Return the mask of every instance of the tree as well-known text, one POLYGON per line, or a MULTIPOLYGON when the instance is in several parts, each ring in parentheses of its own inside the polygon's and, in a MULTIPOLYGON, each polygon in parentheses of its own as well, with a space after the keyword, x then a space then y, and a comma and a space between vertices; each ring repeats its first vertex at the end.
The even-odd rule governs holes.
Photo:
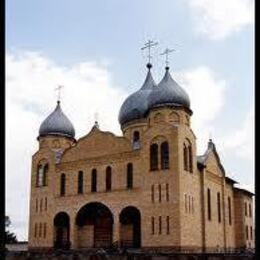
MULTIPOLYGON (((9 231, 10 230, 5 230, 5 243, 8 244, 17 243, 18 241, 15 234, 9 231)), ((6 229, 11 226, 11 221, 9 217, 10 216, 5 216, 5 227, 6 229)))

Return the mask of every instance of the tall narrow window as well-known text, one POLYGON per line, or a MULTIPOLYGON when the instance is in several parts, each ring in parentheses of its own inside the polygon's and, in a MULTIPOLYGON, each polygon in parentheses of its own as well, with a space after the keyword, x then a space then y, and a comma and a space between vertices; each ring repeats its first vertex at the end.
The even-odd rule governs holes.
POLYGON ((166 221, 167 234, 170 234, 170 229, 169 220, 169 216, 167 216, 166 221))
POLYGON ((127 166, 127 187, 128 189, 132 189, 133 187, 133 165, 132 163, 128 163, 127 166))
POLYGON ((208 220, 211 220, 211 193, 210 189, 207 189, 207 197, 208 211, 208 220))
POLYGON ((42 212, 42 208, 43 204, 42 206, 43 202, 43 199, 40 199, 40 212, 42 212))
POLYGON ((156 144, 152 144, 150 147, 150 169, 153 170, 158 170, 158 145, 156 144))
POLYGON ((185 194, 185 212, 187 213, 188 212, 187 199, 187 194, 185 194))
POLYGON ((229 225, 232 225, 232 221, 231 208, 231 199, 232 198, 228 197, 228 211, 229 221, 229 225))
POLYGON ((218 191, 217 196, 217 201, 218 215, 218 221, 220 224, 221 220, 221 203, 220 194, 218 191))
POLYGON ((183 148, 183 152, 184 166, 184 170, 187 171, 188 171, 188 155, 187 157, 188 153, 188 150, 185 144, 184 144, 183 148))
POLYGON ((194 213, 194 197, 192 197, 192 213, 194 213))
POLYGON ((163 142, 161 145, 161 169, 169 169, 169 147, 168 142, 163 142))
POLYGON ((167 182, 166 187, 166 201, 169 201, 169 185, 167 182))
POLYGON ((247 203, 245 201, 245 216, 247 216, 247 203))
POLYGON ((46 222, 45 224, 44 222, 43 231, 43 237, 46 238, 47 226, 46 222))
POLYGON ((246 225, 246 238, 248 241, 249 237, 249 235, 248 232, 249 234, 248 229, 248 225, 246 225))
POLYGON ((36 187, 39 187, 43 186, 44 170, 44 169, 43 165, 38 165, 37 169, 36 180, 36 187))
POLYGON ((47 211, 47 197, 45 197, 45 211, 47 211))
POLYGON ((162 232, 162 218, 163 217, 159 216, 159 234, 163 233, 162 232))
POLYGON ((91 183, 91 192, 96 192, 97 190, 97 173, 96 169, 94 169, 92 170, 91 183))
POLYGON ((251 219, 252 215, 252 208, 250 202, 249 204, 249 216, 251 219))
POLYGON ((153 236, 155 233, 155 228, 154 217, 151 217, 151 230, 153 236))
POLYGON ((65 195, 65 191, 66 181, 66 177, 64 173, 61 175, 60 184, 60 195, 63 196, 65 195))
POLYGON ((43 181, 42 185, 45 186, 47 185, 47 178, 48 174, 49 166, 48 164, 45 164, 43 168, 43 178, 42 183, 43 181))
POLYGON ((151 188, 151 201, 154 202, 154 185, 152 185, 151 188))
POLYGON ((140 149, 140 135, 138 131, 134 131, 133 136, 133 149, 140 149))
POLYGON ((35 239, 37 237, 38 229, 38 225, 39 224, 35 223, 34 235, 35 239))
POLYGON ((40 223, 39 226, 39 237, 43 236, 42 235, 42 223, 40 223))
POLYGON ((112 170, 110 166, 109 165, 106 169, 106 191, 111 191, 112 181, 112 170))
POLYGON ((83 192, 83 173, 84 172, 80 171, 78 173, 78 194, 82 194, 83 192))
POLYGON ((190 194, 188 197, 188 204, 189 202, 188 206, 189 212, 188 210, 189 214, 191 211, 191 207, 190 194))
POLYGON ((193 160, 192 157, 193 159, 192 154, 192 147, 190 144, 188 147, 189 162, 189 170, 192 174, 193 170, 193 160))
POLYGON ((161 202, 161 184, 158 185, 159 197, 159 202, 161 202))
POLYGON ((35 210, 37 214, 38 210, 38 199, 36 199, 36 210, 35 210))
POLYGON ((253 240, 253 230, 251 225, 250 230, 250 239, 253 240))

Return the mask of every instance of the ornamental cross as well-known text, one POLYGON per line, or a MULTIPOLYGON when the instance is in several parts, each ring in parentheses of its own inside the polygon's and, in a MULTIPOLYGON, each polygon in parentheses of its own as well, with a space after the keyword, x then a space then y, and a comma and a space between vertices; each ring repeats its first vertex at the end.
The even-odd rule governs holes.
POLYGON ((154 42, 150 40, 149 39, 147 43, 145 43, 145 46, 140 49, 143 50, 147 48, 148 48, 148 63, 150 63, 152 57, 151 54, 151 47, 153 47, 159 44, 157 43, 159 42, 154 42))
POLYGON ((173 49, 166 48, 164 52, 159 55, 165 55, 166 61, 165 60, 166 64, 167 68, 169 64, 168 56, 169 58, 169 53, 170 53, 177 50, 173 49))
POLYGON ((64 86, 60 85, 54 90, 57 91, 58 91, 58 101, 60 101, 61 95, 61 89, 65 87, 64 86))

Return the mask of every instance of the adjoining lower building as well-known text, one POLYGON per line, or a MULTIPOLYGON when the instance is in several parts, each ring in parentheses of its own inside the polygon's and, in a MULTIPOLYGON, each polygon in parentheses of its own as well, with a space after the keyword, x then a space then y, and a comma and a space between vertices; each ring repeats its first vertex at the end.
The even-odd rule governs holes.
POLYGON ((96 122, 90 132, 76 141, 74 127, 63 112, 59 100, 55 109, 41 124, 38 138, 39 148, 32 158, 29 233, 29 250, 57 248, 69 248, 74 249, 118 247, 153 248, 168 248, 185 251, 231 250, 254 247, 253 194, 246 190, 236 187, 236 181, 227 176, 218 154, 214 143, 209 140, 207 149, 203 155, 198 156, 196 149, 196 137, 190 126, 191 110, 189 96, 172 77, 167 66, 163 80, 156 84, 151 73, 151 64, 148 64, 147 76, 141 88, 126 99, 120 108, 119 119, 123 136, 117 136, 112 133, 101 130, 96 122))

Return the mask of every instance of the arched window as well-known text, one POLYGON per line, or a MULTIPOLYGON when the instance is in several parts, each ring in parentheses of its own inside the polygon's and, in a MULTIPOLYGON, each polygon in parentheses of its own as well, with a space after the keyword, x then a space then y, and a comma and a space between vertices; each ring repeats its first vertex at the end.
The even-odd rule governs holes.
POLYGON ((133 136, 133 149, 140 149, 140 133, 138 131, 134 131, 133 136))
POLYGON ((106 169, 106 191, 110 191, 111 190, 112 182, 112 170, 110 166, 109 165, 106 169))
POLYGON ((66 179, 66 177, 64 173, 61 175, 60 182, 60 196, 64 196, 65 194, 66 179))
POLYGON ((150 168, 153 172, 153 170, 158 170, 158 145, 156 144, 152 144, 150 147, 150 168))
POLYGON ((188 155, 187 157, 188 153, 188 150, 186 145, 185 143, 183 147, 183 151, 184 165, 184 170, 188 171, 188 155))
POLYGON ((43 186, 46 186, 47 184, 47 176, 49 168, 49 165, 47 164, 45 164, 43 168, 44 168, 43 173, 43 186))
POLYGON ((193 166, 192 151, 192 147, 190 144, 188 147, 189 162, 189 170, 192 174, 193 170, 193 166))
POLYGON ((78 194, 82 194, 83 192, 83 173, 84 172, 80 171, 78 173, 78 194))
POLYGON ((169 147, 168 142, 163 142, 161 145, 161 169, 169 169, 169 147))
POLYGON ((96 169, 94 169, 92 170, 91 181, 91 192, 96 192, 97 190, 97 173, 96 169))
POLYGON ((128 189, 132 189, 133 187, 133 165, 132 163, 128 163, 127 166, 127 187, 128 189))
POLYGON ((40 187, 48 185, 47 184, 47 178, 48 168, 48 164, 42 165, 41 163, 40 166, 39 164, 37 168, 36 181, 36 187, 40 187))
POLYGON ((42 165, 38 165, 37 169, 36 182, 36 187, 39 187, 43 186, 43 181, 44 169, 42 165))

